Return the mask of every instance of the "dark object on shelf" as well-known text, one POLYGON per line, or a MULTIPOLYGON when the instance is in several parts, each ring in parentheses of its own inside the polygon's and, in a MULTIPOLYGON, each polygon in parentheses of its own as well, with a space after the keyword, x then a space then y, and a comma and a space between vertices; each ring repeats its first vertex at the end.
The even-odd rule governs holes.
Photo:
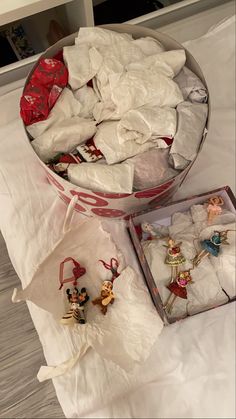
POLYGON ((13 50, 8 40, 5 36, 0 35, 0 67, 10 64, 18 60, 16 55, 13 50))
POLYGON ((34 50, 29 43, 27 36, 22 26, 17 24, 13 25, 6 30, 6 35, 8 39, 11 44, 13 49, 19 60, 22 59, 35 55, 35 51, 34 50))
POLYGON ((3 66, 17 61, 26 58, 35 54, 35 52, 29 43, 26 35, 22 25, 16 24, 10 26, 6 29, 0 33, 0 65, 3 66))
POLYGON ((57 42, 58 41, 63 38, 68 34, 60 24, 55 20, 51 20, 49 25, 49 29, 47 35, 47 39, 50 46, 57 42))
POLYGON ((110 23, 119 23, 127 21, 137 17, 154 11, 164 7, 160 1, 154 0, 108 0, 94 7, 94 19, 96 25, 110 23))

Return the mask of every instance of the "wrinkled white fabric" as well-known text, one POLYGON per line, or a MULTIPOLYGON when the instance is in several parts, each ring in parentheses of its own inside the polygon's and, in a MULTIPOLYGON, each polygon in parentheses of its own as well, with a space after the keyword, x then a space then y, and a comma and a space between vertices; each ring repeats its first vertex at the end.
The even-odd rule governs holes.
POLYGON ((208 98, 208 93, 206 88, 203 84, 202 82, 191 70, 184 66, 183 68, 175 78, 174 80, 178 85, 179 86, 184 98, 184 100, 188 100, 192 102, 206 103, 208 98))
POLYGON ((96 134, 94 137, 94 142, 96 146, 103 154, 108 164, 112 164, 120 162, 128 158, 133 156, 144 152, 151 148, 155 147, 156 143, 153 141, 149 141, 142 144, 138 144, 133 141, 127 141, 122 144, 119 143, 117 134, 117 130, 118 122, 105 121, 101 123, 98 127, 96 134))
MULTIPOLYGON (((109 234, 103 230, 101 222, 94 218, 83 222, 76 228, 69 229, 38 268, 35 273, 29 285, 23 290, 15 291, 14 296, 14 301, 28 300, 52 314, 58 322, 68 309, 65 288, 73 284, 64 284, 63 290, 59 290, 59 265, 65 257, 69 256, 75 259, 86 268, 86 272, 79 280, 78 288, 86 287, 90 300, 86 303, 85 310, 87 321, 84 325, 77 324, 73 326, 73 333, 75 341, 75 352, 72 358, 57 367, 51 367, 52 375, 49 366, 44 373, 43 369, 39 374, 40 381, 65 373, 73 367, 75 362, 85 355, 87 348, 92 347, 103 357, 110 360, 126 370, 132 370, 136 365, 147 358, 153 345, 162 329, 163 325, 161 320, 152 304, 150 296, 142 280, 131 267, 124 268, 124 260, 109 234), (111 272, 105 269, 99 260, 110 261, 111 257, 118 258, 120 276, 116 278, 113 287, 115 298, 114 304, 108 307, 107 316, 101 315, 99 307, 93 306, 92 300, 99 296, 102 283, 105 279, 111 278, 111 272)), ((64 268, 64 278, 71 277, 72 264, 67 263, 64 268)), ((61 332, 69 326, 61 326, 61 332)))
POLYGON ((179 103, 183 101, 183 97, 177 84, 169 78, 157 72, 153 72, 153 70, 134 70, 119 74, 114 74, 109 76, 109 80, 111 92, 111 98, 117 112, 121 116, 130 109, 134 109, 144 105, 176 107, 179 103))
POLYGON ((74 96, 71 90, 67 88, 64 88, 60 96, 52 109, 49 114, 48 118, 42 121, 37 122, 26 127, 29 134, 34 138, 36 138, 43 134, 44 132, 61 121, 68 119, 74 116, 78 116, 82 110, 81 104, 74 96))
POLYGON ((138 144, 142 144, 149 140, 153 140, 159 137, 174 137, 176 130, 176 113, 175 109, 164 107, 163 108, 157 107, 144 106, 140 108, 135 110, 131 110, 124 114, 117 126, 117 134, 119 143, 123 144, 129 141, 133 141, 138 144))
POLYGON ((73 90, 75 90, 83 86, 90 80, 93 78, 102 64, 102 57, 96 53, 96 48, 91 48, 86 44, 84 45, 79 45, 67 46, 63 48, 63 57, 66 65, 68 69, 69 75, 68 82, 73 90), (92 61, 91 58, 91 54, 95 54, 97 59, 92 61))
POLYGON ((137 190, 141 190, 154 187, 160 184, 165 182, 178 174, 178 172, 170 167, 168 162, 169 156, 169 149, 157 149, 155 148, 150 150, 127 160, 126 161, 127 164, 131 163, 134 167, 134 174, 133 187, 137 190))
MULTIPOLYGON (((75 337, 82 341, 86 340, 89 346, 93 347, 102 357, 113 362, 128 371, 132 370, 135 366, 146 359, 150 353, 151 349, 163 327, 163 323, 152 304, 147 289, 136 273, 130 266, 124 269, 114 285, 115 301, 113 305, 108 307, 108 311, 105 316, 98 312, 98 308, 94 307, 93 312, 85 325, 81 325, 74 330, 75 337)), ((42 367, 38 375, 41 381, 63 374, 71 369, 80 358, 78 353, 61 365, 50 367, 42 367)), ((98 278, 97 282, 94 278, 94 284, 89 288, 96 293, 99 292, 95 282, 102 283, 98 278)), ((81 356, 84 356, 85 351, 82 346, 81 356)))
POLYGON ((81 110, 79 114, 82 118, 93 118, 93 109, 95 105, 98 101, 99 99, 94 90, 92 87, 86 85, 75 91, 74 92, 74 97, 78 100, 81 105, 81 110))
POLYGON ((173 165, 175 169, 183 169, 195 158, 199 148, 203 135, 207 118, 208 112, 208 105, 200 103, 191 103, 185 101, 177 106, 177 131, 173 142, 170 150, 171 160, 170 160, 173 165))
POLYGON ((95 121, 78 117, 72 117, 74 118, 67 119, 60 122, 54 126, 54 125, 41 135, 32 141, 31 143, 35 151, 42 160, 46 162, 53 158, 59 153, 64 153, 72 151, 75 147, 93 136, 96 132, 96 128, 95 121))
POLYGON ((172 78, 176 76, 184 66, 186 59, 185 49, 181 50, 175 50, 158 53, 159 54, 149 56, 145 58, 141 61, 136 61, 138 62, 131 61, 131 63, 126 66, 127 71, 136 70, 148 70, 162 74, 165 76, 172 78))
POLYGON ((72 164, 68 167, 68 175, 69 179, 72 183, 81 187, 87 189, 100 192, 123 193, 132 193, 133 187, 134 168, 133 165, 124 163, 122 164, 110 165, 104 164, 84 163, 78 164, 80 165, 72 164))

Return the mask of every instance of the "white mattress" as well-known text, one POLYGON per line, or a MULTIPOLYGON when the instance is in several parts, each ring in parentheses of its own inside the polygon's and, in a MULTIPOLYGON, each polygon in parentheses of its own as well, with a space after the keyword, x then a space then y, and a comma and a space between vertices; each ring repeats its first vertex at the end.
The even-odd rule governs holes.
MULTIPOLYGON (((231 418, 235 417, 235 302, 193 317, 165 328, 155 345, 147 362, 129 375, 110 362, 106 362, 91 349, 81 362, 70 372, 53 380, 58 399, 66 416, 72 418, 78 417, 137 418, 231 418)), ((14 267, 24 286, 29 282, 35 269, 60 237, 67 207, 54 193, 47 181, 34 153, 29 144, 18 116, 17 104, 22 89, 9 86, 11 91, 0 98, 0 225, 14 267)), ((188 196, 228 184, 235 191, 235 178, 234 174, 235 158, 234 148, 235 110, 234 62, 235 46, 235 19, 231 18, 201 38, 186 44, 203 69, 210 90, 212 105, 212 112, 210 130, 204 147, 180 190, 176 193, 176 198, 188 196)), ((55 365, 68 359, 73 351, 73 343, 70 332, 62 335, 56 323, 48 313, 29 303, 29 309, 44 350, 45 357, 49 365, 55 365)), ((115 221, 103 223, 112 232, 119 247, 127 249, 126 256, 127 262, 135 267, 136 261, 125 228, 115 221)), ((81 216, 75 212, 73 223, 79 222, 81 216)))

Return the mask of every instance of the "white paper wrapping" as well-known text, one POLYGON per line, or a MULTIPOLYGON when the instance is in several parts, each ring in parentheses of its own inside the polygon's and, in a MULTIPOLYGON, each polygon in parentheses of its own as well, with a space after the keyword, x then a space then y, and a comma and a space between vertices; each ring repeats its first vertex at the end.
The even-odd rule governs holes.
POLYGON ((206 103, 208 98, 208 95, 206 87, 204 86, 202 82, 191 70, 184 66, 182 70, 175 78, 174 80, 178 85, 179 86, 184 98, 184 100, 188 100, 192 102, 206 103))
POLYGON ((132 41, 133 39, 131 35, 124 33, 120 33, 101 28, 95 27, 83 27, 78 30, 80 31, 79 32, 77 38, 75 38, 75 43, 76 45, 80 45, 85 44, 91 47, 99 47, 103 46, 104 47, 121 42, 123 40, 127 40, 132 41))
POLYGON ((93 88, 86 85, 75 91, 74 92, 74 97, 78 100, 81 105, 81 110, 79 114, 79 116, 83 117, 84 118, 93 118, 93 109, 95 105, 98 101, 99 99, 95 92, 93 88))
POLYGON ((69 73, 69 77, 68 81, 72 89, 75 90, 83 86, 90 80, 93 78, 102 64, 102 60, 101 56, 97 53, 97 59, 91 62, 90 53, 96 54, 95 48, 91 48, 85 44, 83 45, 79 45, 67 46, 63 48, 63 57, 69 73))
POLYGON ((143 144, 138 144, 133 141, 127 141, 122 144, 119 143, 117 134, 117 130, 118 122, 114 121, 107 121, 101 123, 98 127, 96 134, 94 137, 94 142, 96 146, 103 154, 108 164, 112 164, 120 162, 128 158, 133 156, 144 152, 151 148, 155 147, 156 143, 153 141, 148 141, 143 144))
POLYGON ((186 59, 186 55, 184 49, 180 50, 176 50, 163 52, 153 55, 147 57, 142 60, 136 62, 132 61, 130 65, 129 63, 126 67, 127 70, 149 70, 163 74, 165 76, 172 78, 178 74, 183 67, 185 63, 186 59))
POLYGON ((141 190, 154 187, 160 184, 165 182, 178 174, 178 172, 170 167, 168 162, 169 156, 169 149, 157 149, 155 148, 150 150, 127 160, 127 164, 132 163, 134 166, 134 176, 133 185, 134 189, 141 190))
POLYGON ((81 187, 87 189, 100 192, 123 193, 132 193, 133 188, 133 184, 134 168, 132 164, 125 164, 127 163, 113 165, 88 163, 82 163, 77 165, 71 164, 68 169, 68 175, 69 179, 72 183, 81 187))
POLYGON ((133 40, 133 44, 140 46, 139 47, 145 55, 154 55, 161 52, 164 52, 164 47, 160 42, 153 38, 146 36, 148 37, 143 37, 133 40))
MULTIPOLYGON (((115 44, 111 44, 105 47, 103 45, 97 48, 93 54, 91 50, 91 67, 99 69, 95 77, 96 77, 95 83, 97 92, 103 101, 109 100, 111 93, 109 85, 109 75, 117 73, 121 73, 131 65, 131 63, 142 63, 149 54, 151 52, 155 49, 156 52, 160 53, 160 45, 153 40, 152 43, 149 37, 146 41, 144 39, 140 41, 141 48, 138 41, 132 41, 124 39, 120 40, 115 44), (102 60, 102 66, 99 65, 102 60)), ((160 59, 159 61, 164 61, 160 59)))
MULTIPOLYGON (((104 122, 102 121, 116 120, 120 120, 120 115, 116 111, 115 106, 111 99, 112 98, 108 98, 105 102, 101 101, 96 104, 95 105, 93 111, 93 116, 97 123, 104 122)), ((94 78, 93 83, 94 88, 96 91, 96 82, 94 78)))
POLYGON ((44 133, 48 129, 59 123, 59 122, 70 118, 74 116, 78 116, 82 110, 81 104, 74 96, 71 90, 67 88, 64 88, 54 106, 49 114, 48 118, 42 121, 40 121, 26 127, 27 130, 32 137, 36 138, 44 133))
POLYGON ((146 70, 134 70, 121 73, 114 73, 109 76, 109 84, 106 85, 105 94, 106 101, 97 104, 94 109, 94 117, 97 122, 110 119, 114 120, 118 120, 129 110, 138 108, 145 105, 156 106, 176 107, 177 104, 183 101, 183 96, 177 84, 172 79, 150 69, 146 70))
POLYGON ((48 129, 48 130, 37 138, 32 141, 32 145, 35 151, 42 160, 46 162, 53 158, 59 153, 64 153, 72 151, 76 146, 90 138, 95 134, 96 128, 95 121, 78 117, 73 117, 73 118, 62 121, 48 129))
POLYGON ((177 106, 177 131, 173 142, 170 150, 171 158, 174 168, 179 169, 184 169, 195 157, 198 151, 201 142, 205 127, 208 113, 208 104, 186 102, 186 101, 177 106))
POLYGON ((117 133, 118 139, 121 144, 129 141, 133 141, 138 144, 142 144, 151 139, 151 140, 155 139, 159 137, 174 137, 176 130, 176 113, 175 109, 164 107, 163 108, 157 107, 145 106, 135 110, 131 110, 124 114, 117 126, 117 133))
POLYGON ((177 84, 169 78, 157 72, 153 72, 152 70, 132 70, 134 71, 129 71, 120 75, 116 74, 110 76, 109 80, 111 92, 111 98, 115 106, 117 113, 121 116, 130 109, 134 109, 144 105, 176 107, 179 103, 183 101, 183 97, 177 84))

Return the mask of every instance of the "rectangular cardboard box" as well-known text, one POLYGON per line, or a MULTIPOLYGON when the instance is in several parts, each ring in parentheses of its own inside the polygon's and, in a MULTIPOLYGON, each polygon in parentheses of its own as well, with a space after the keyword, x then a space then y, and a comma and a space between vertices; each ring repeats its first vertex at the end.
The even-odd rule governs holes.
MULTIPOLYGON (((161 299, 160 295, 147 261, 138 235, 135 227, 144 222, 152 223, 157 222, 163 225, 167 226, 171 224, 171 218, 174 213, 187 211, 192 205, 201 204, 205 203, 210 198, 217 195, 222 197, 224 201, 224 208, 232 212, 236 213, 236 200, 231 190, 228 186, 227 186, 205 193, 170 203, 163 207, 158 207, 154 210, 144 211, 135 214, 128 220, 128 230, 141 267, 144 275, 145 281, 155 306, 158 312, 165 324, 169 324, 188 316, 186 316, 174 319, 169 319, 163 307, 163 303, 161 299)), ((230 302, 234 301, 235 297, 230 299, 230 302)), ((203 311, 210 310, 207 309, 203 311)))

